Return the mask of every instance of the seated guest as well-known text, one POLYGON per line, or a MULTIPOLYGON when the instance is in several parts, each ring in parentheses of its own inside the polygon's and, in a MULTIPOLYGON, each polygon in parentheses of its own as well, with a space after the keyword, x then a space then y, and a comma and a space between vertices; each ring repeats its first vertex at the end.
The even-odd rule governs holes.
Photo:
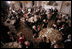
POLYGON ((65 19, 66 20, 70 19, 69 18, 68 14, 66 14, 65 19))
POLYGON ((34 15, 34 22, 37 22, 37 15, 34 15))
POLYGON ((52 7, 50 10, 49 8, 49 12, 52 13, 53 11, 52 7))
POLYGON ((14 38, 11 32, 7 32, 7 34, 8 34, 11 41, 14 41, 14 38))
POLYGON ((42 24, 41 16, 39 16, 38 15, 36 24, 38 25, 42 24))
POLYGON ((41 29, 40 25, 37 26, 37 31, 39 32, 41 29))
POLYGON ((14 23, 15 28, 17 29, 20 24, 20 18, 19 18, 15 20, 17 21, 14 23))
POLYGON ((43 13, 41 16, 42 21, 44 19, 48 20, 47 19, 47 14, 43 13))
POLYGON ((69 38, 64 41, 65 48, 71 48, 71 34, 69 34, 67 38, 69 38))
POLYGON ((37 9, 36 11, 36 15, 39 15, 40 13, 40 9, 37 9))
POLYGON ((47 28, 47 25, 48 23, 44 18, 43 23, 43 28, 47 28))
POLYGON ((49 13, 47 14, 48 20, 51 20, 51 14, 49 13))
POLYGON ((54 11, 52 7, 50 10, 52 13, 54 11))
POLYGON ((66 25, 70 27, 67 28, 68 34, 71 34, 71 24, 66 25))
POLYGON ((57 11, 56 7, 52 13, 52 17, 51 15, 52 19, 56 19, 57 13, 58 15, 58 9, 57 11))
POLYGON ((38 30, 32 32, 35 32, 33 36, 33 38, 37 38, 38 37, 38 33, 39 33, 41 29, 39 25, 38 24, 37 29, 38 30))
POLYGON ((20 34, 18 41, 20 44, 23 44, 24 41, 22 36, 20 34))
POLYGON ((17 36, 16 33, 12 32, 11 33, 13 36, 15 42, 17 40, 17 36))
POLYGON ((64 44, 60 41, 57 41, 53 46, 53 48, 64 48, 64 44))
POLYGON ((56 7, 54 10, 55 17, 58 13, 58 11, 56 7))
POLYGON ((60 28, 59 31, 64 29, 65 27, 64 23, 60 28))
POLYGON ((57 23, 61 23, 61 20, 59 19, 58 18, 57 23))
POLYGON ((25 41, 22 47, 23 48, 30 48, 30 42, 29 41, 25 41))
POLYGON ((22 9, 22 13, 25 14, 25 9, 22 9))
POLYGON ((30 18, 34 16, 30 13, 26 15, 30 18))
POLYGON ((61 13, 58 17, 58 19, 62 19, 62 15, 61 13))
POLYGON ((62 15, 62 19, 65 19, 65 15, 62 15))
POLYGON ((29 18, 27 14, 25 14, 25 19, 28 19, 29 18))
POLYGON ((54 45, 54 48, 64 48, 64 45, 62 43, 58 43, 54 45))
POLYGON ((58 27, 56 26, 58 25, 54 24, 51 26, 55 29, 58 27))
POLYGON ((47 20, 47 16, 44 12, 41 16, 41 20, 44 28, 45 27, 46 29, 48 22, 47 23, 48 18, 47 20))
POLYGON ((50 40, 48 44, 46 41, 47 40, 46 37, 44 37, 42 41, 39 43, 39 47, 42 48, 50 48, 51 45, 50 40))
POLYGON ((36 33, 37 33, 37 28, 34 24, 34 26, 32 26, 33 34, 36 33))
POLYGON ((37 38, 38 37, 38 33, 34 33, 33 36, 33 38, 37 38))

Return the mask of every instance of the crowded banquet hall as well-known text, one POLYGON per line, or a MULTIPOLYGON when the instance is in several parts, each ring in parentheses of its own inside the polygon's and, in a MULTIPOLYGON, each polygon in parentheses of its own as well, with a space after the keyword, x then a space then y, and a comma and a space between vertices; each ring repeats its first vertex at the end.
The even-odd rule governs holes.
POLYGON ((1 9, 0 24, 0 36, 1 44, 1 48, 71 48, 71 1, 1 1, 1 9))

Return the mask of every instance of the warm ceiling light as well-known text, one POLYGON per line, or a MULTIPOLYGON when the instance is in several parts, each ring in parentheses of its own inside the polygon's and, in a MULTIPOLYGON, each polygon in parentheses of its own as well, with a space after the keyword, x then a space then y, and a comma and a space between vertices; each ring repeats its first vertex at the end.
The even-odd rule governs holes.
POLYGON ((12 5, 13 4, 16 2, 12 1, 12 5))
POLYGON ((8 1, 6 2, 9 4, 12 2, 8 1))

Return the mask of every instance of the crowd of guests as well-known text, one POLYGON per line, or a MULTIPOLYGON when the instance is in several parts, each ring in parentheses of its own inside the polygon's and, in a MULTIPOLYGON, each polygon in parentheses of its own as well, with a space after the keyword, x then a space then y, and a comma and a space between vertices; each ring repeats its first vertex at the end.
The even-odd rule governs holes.
MULTIPOLYGON (((40 42, 38 47, 41 48, 71 48, 71 23, 68 22, 68 20, 72 20, 71 19, 68 14, 64 15, 59 13, 57 9, 55 8, 56 9, 52 9, 52 8, 48 10, 48 12, 47 14, 47 10, 46 10, 40 6, 41 7, 36 7, 21 9, 18 10, 10 8, 8 11, 9 14, 6 16, 9 16, 5 19, 10 18, 8 19, 14 19, 17 21, 13 24, 17 30, 18 25, 19 26, 21 16, 22 17, 24 17, 24 22, 22 23, 25 23, 33 32, 33 37, 36 38, 38 37, 38 33, 44 28, 47 28, 48 25, 48 21, 53 20, 56 22, 54 23, 52 23, 54 24, 50 26, 53 28, 59 30, 62 34, 63 40, 61 41, 59 41, 53 45, 51 45, 51 42, 47 43, 46 42, 46 37, 43 37, 45 38, 41 40, 43 41, 40 42)), ((4 20, 2 17, 1 19, 2 23, 1 21, 1 27, 4 29, 1 29, 0 33, 1 31, 1 42, 6 43, 7 42, 11 42, 15 41, 19 42, 22 46, 22 48, 33 48, 33 43, 30 41, 25 39, 24 35, 22 32, 18 37, 17 33, 11 32, 10 31, 7 25, 6 27, 3 23, 4 21, 2 20, 4 20)), ((1 44, 2 46, 2 43, 1 44)))

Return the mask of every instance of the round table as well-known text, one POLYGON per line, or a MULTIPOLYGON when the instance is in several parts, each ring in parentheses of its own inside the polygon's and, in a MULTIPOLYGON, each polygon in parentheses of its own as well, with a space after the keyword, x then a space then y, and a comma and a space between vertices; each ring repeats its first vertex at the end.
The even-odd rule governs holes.
POLYGON ((50 28, 46 28, 42 30, 39 32, 39 37, 37 38, 43 39, 41 38, 46 37, 47 38, 47 42, 49 42, 49 38, 52 44, 53 44, 57 42, 58 40, 62 40, 62 36, 60 32, 56 29, 50 28))

